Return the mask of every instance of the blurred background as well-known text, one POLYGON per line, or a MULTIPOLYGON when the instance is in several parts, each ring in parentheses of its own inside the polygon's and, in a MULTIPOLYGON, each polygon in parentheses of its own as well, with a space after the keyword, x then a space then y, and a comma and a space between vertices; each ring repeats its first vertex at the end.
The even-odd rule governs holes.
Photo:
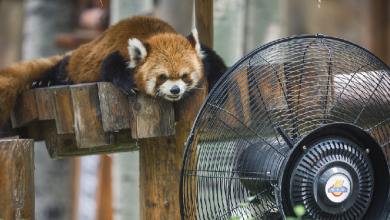
MULTIPOLYGON (((214 0, 214 49, 225 61, 228 66, 232 65, 247 53, 264 44, 282 37, 299 34, 320 34, 330 35, 349 40, 362 46, 376 54, 388 64, 390 64, 390 0, 218 0, 214 0)), ((144 14, 158 17, 170 23, 176 31, 186 36, 190 33, 193 26, 193 0, 0 0, 0 69, 14 62, 61 54, 95 38, 111 25, 123 18, 138 14, 144 14)), ((43 220, 98 220, 139 219, 139 154, 136 152, 68 159, 50 160, 43 142, 35 143, 35 161, 36 219, 43 220)))

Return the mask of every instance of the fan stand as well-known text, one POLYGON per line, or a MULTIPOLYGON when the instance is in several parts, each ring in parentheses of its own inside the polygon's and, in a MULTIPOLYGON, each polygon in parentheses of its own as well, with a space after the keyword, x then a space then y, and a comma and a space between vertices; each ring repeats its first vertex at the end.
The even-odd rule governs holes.
MULTIPOLYGON (((34 162, 34 141, 40 141, 45 140, 47 149, 51 158, 56 159, 101 154, 107 154, 138 150, 138 145, 140 152, 140 199, 141 219, 180 219, 179 198, 179 190, 180 170, 186 141, 196 116, 207 95, 207 82, 203 82, 206 89, 201 90, 187 99, 174 103, 162 100, 158 100, 139 94, 125 97, 110 83, 94 83, 71 85, 29 90, 20 95, 8 124, 0 129, 0 137, 6 137, 7 140, 0 140, 0 180, 8 180, 0 182, 0 219, 34 219, 35 213, 34 162)), ((209 0, 195 1, 197 27, 201 43, 212 48, 213 30, 213 1, 209 0)))

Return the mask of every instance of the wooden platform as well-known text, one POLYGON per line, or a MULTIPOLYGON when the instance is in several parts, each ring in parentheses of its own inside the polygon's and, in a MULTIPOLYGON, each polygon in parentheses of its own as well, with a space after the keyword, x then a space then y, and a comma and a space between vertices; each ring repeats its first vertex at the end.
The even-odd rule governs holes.
POLYGON ((19 96, 15 107, 11 115, 12 128, 16 129, 23 128, 24 132, 16 132, 25 138, 30 138, 36 141, 45 140, 48 152, 51 158, 57 158, 71 157, 95 154, 107 154, 111 153, 138 150, 137 139, 175 135, 175 122, 194 120, 206 96, 206 92, 200 92, 196 95, 178 102, 171 102, 158 98, 149 97, 139 93, 135 95, 125 96, 110 83, 101 82, 66 86, 58 86, 28 90, 19 96))

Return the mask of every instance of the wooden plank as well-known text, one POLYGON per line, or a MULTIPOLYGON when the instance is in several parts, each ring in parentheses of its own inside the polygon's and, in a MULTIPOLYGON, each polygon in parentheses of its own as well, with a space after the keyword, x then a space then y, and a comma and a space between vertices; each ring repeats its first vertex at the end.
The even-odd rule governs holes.
POLYGON ((53 99, 52 92, 50 92, 48 88, 40 88, 35 90, 36 99, 37 103, 38 114, 39 116, 39 120, 51 120, 55 119, 55 111, 53 103, 53 99))
POLYGON ((78 148, 87 148, 100 146, 110 144, 110 133, 105 133, 103 129, 102 118, 98 93, 98 88, 96 83, 91 84, 82 84, 71 86, 71 91, 73 103, 74 117, 74 125, 77 143, 78 148))
POLYGON ((102 83, 98 83, 98 92, 99 98, 102 117, 103 127, 104 132, 112 131, 116 131, 130 128, 130 115, 128 102, 127 97, 120 92, 112 83, 104 82, 102 83))
POLYGON ((0 208, 0 219, 22 219, 35 220, 35 200, 34 177, 34 144, 33 140, 21 139, 17 140, 1 140, 0 143, 0 208))
POLYGON ((54 108, 54 115, 57 127, 58 134, 61 134, 74 133, 74 119, 73 106, 71 94, 69 86, 59 86, 55 87, 51 87, 48 92, 51 92, 54 108))
POLYGON ((180 171, 185 147, 184 144, 192 127, 192 123, 183 121, 176 124, 176 134, 171 136, 150 138, 146 139, 140 139, 140 196, 140 214, 142 220, 153 219, 180 219, 179 200, 179 189, 180 171))
POLYGON ((13 128, 20 127, 24 126, 33 121, 38 120, 39 116, 36 102, 35 91, 33 90, 28 90, 17 96, 17 100, 15 106, 12 112, 11 113, 11 118, 12 126, 13 128))
POLYGON ((213 0, 196 0, 195 3, 195 11, 196 27, 198 31, 199 35, 199 39, 201 43, 213 49, 213 0))
POLYGON ((43 126, 45 127, 44 132, 45 141, 46 147, 51 158, 56 159, 66 158, 71 157, 76 157, 90 155, 108 154, 138 150, 137 144, 135 140, 131 138, 131 132, 129 129, 118 132, 112 133, 110 137, 112 144, 108 145, 104 145, 90 148, 78 148, 75 134, 58 134, 55 123, 54 121, 45 121, 43 126))
POLYGON ((14 136, 4 137, 0 138, 0 140, 4 140, 15 139, 20 139, 20 137, 21 136, 18 135, 14 136))
POLYGON ((44 127, 42 121, 36 121, 29 124, 24 128, 22 129, 27 129, 27 136, 24 138, 32 139, 35 141, 43 141, 44 139, 44 137, 43 132, 45 128, 44 127))
POLYGON ((129 96, 130 113, 131 119, 131 124, 132 136, 134 139, 141 138, 146 138, 171 135, 175 134, 174 123, 174 119, 175 119, 173 106, 172 102, 166 100, 160 99, 156 99, 152 97, 139 93, 135 96, 129 96))

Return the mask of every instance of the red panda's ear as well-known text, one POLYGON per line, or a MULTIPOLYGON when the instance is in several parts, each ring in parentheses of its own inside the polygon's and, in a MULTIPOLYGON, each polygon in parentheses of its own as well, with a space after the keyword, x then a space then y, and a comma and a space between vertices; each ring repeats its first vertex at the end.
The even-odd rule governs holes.
POLYGON ((129 42, 128 50, 130 58, 129 66, 132 68, 135 68, 138 64, 144 60, 147 55, 149 44, 145 42, 141 42, 141 41, 135 38, 131 39, 129 39, 128 44, 129 42))
POLYGON ((201 50, 201 46, 199 42, 198 33, 197 29, 193 29, 192 32, 187 38, 191 44, 193 48, 197 51, 198 54, 201 58, 202 60, 204 57, 204 55, 202 51, 201 50))

